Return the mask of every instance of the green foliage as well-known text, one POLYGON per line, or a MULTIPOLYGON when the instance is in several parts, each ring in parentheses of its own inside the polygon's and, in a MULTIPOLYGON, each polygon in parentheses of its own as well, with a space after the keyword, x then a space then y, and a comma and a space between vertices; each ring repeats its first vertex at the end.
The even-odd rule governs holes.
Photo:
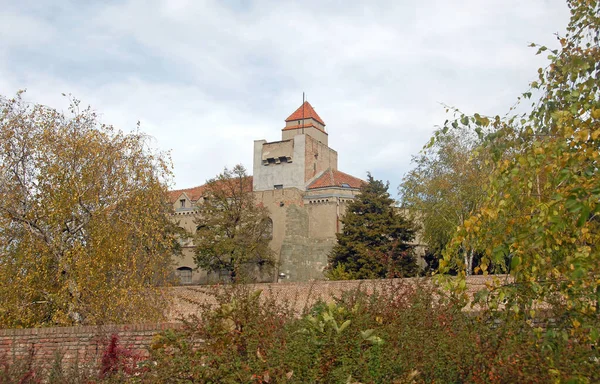
POLYGON ((164 297, 157 286, 165 284, 172 267, 172 256, 177 252, 176 229, 170 219, 171 207, 167 199, 167 182, 171 176, 170 163, 165 155, 148 150, 148 137, 138 130, 127 134, 100 123, 97 115, 91 108, 81 109, 78 100, 72 100, 69 112, 63 113, 42 105, 25 103, 20 92, 13 100, 0 97, 0 282, 0 328, 27 327, 148 321, 161 319, 165 303, 164 297))
MULTIPOLYGON (((417 156, 413 158, 415 168, 405 175, 399 189, 402 207, 407 209, 414 221, 422 224, 422 239, 429 246, 430 261, 437 266, 437 259, 441 258, 442 253, 454 235, 458 226, 462 225, 480 206, 485 195, 484 188, 488 173, 484 155, 486 153, 475 151, 481 142, 476 135, 464 130, 453 129, 438 132, 434 140, 417 156)), ((464 243, 459 251, 463 254, 461 266, 470 274, 475 266, 474 259, 479 251, 464 243)))
POLYGON ((484 307, 494 311, 504 308, 514 317, 528 319, 542 306, 555 313, 560 331, 551 334, 577 342, 598 344, 600 275, 600 221, 598 217, 600 210, 600 98, 600 17, 600 2, 584 0, 568 0, 571 16, 566 35, 558 37, 561 49, 553 50, 533 44, 540 53, 548 51, 550 64, 538 70, 538 79, 530 84, 531 89, 523 94, 519 101, 531 100, 533 91, 540 96, 531 106, 531 112, 520 115, 509 115, 504 118, 461 115, 452 125, 474 126, 484 141, 480 150, 491 153, 490 163, 493 169, 484 202, 479 210, 463 223, 453 240, 454 248, 448 250, 440 266, 447 269, 457 255, 456 248, 465 243, 485 250, 480 269, 487 271, 509 259, 508 266, 513 280, 511 284, 496 284, 480 296, 484 307), (489 133, 480 133, 483 126, 489 133))
POLYGON ((227 271, 232 280, 239 280, 240 276, 244 278, 248 278, 264 272, 269 272, 274 264, 274 255, 269 245, 272 234, 272 223, 269 217, 267 208, 256 204, 252 189, 252 179, 247 174, 245 168, 241 165, 237 165, 231 170, 225 169, 223 173, 207 182, 204 192, 204 201, 198 205, 198 218, 196 222, 198 226, 195 237, 195 259, 198 266, 206 271, 219 272, 227 271))
POLYGON ((342 220, 343 228, 337 235, 338 242, 330 254, 326 275, 329 279, 365 279, 415 276, 418 272, 418 268, 414 254, 414 248, 410 243, 414 238, 415 231, 411 223, 398 212, 388 192, 389 185, 375 179, 368 173, 368 182, 361 187, 360 193, 347 207, 346 212, 342 220))
MULTIPOLYGON (((98 371, 92 376, 66 371, 58 376, 65 382, 192 383, 433 383, 582 382, 598 382, 600 378, 598 367, 599 352, 586 345, 551 335, 562 331, 556 325, 556 320, 537 315, 533 322, 508 316, 500 318, 484 313, 470 313, 425 280, 412 279, 404 282, 396 280, 369 289, 359 288, 344 292, 331 303, 318 302, 313 307, 301 312, 296 311, 297 304, 254 290, 251 286, 235 285, 214 288, 216 305, 202 304, 199 309, 199 316, 187 319, 183 330, 162 332, 153 339, 148 361, 100 378, 98 371)), ((0 355, 0 382, 17 382, 26 375, 34 374, 40 380, 52 374, 36 368, 24 358, 5 366, 0 355)))
POLYGON ((252 291, 248 285, 235 284, 226 286, 222 290, 218 287, 213 289, 216 305, 201 305, 199 316, 187 319, 185 331, 181 332, 166 332, 156 339, 152 346, 150 371, 143 378, 144 382, 168 383, 173 382, 252 383, 261 382, 260 378, 271 376, 286 377, 285 367, 277 363, 285 340, 286 324, 295 316, 291 304, 271 296, 263 299, 261 291, 252 291))
POLYGON ((343 264, 339 264, 334 267, 335 268, 327 269, 325 272, 327 278, 331 280, 352 280, 354 275, 352 272, 347 271, 345 265, 343 264))

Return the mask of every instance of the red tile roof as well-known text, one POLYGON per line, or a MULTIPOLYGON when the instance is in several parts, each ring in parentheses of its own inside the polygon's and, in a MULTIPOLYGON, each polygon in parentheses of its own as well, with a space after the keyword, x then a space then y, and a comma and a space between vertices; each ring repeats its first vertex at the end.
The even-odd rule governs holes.
POLYGON ((202 185, 191 188, 177 190, 173 190, 168 192, 169 201, 172 203, 175 202, 184 192, 188 197, 188 198, 194 202, 198 200, 201 197, 206 185, 202 185))
POLYGON ((311 118, 324 125, 326 125, 308 101, 305 101, 300 107, 285 120, 286 122, 311 118))
POLYGON ((308 186, 308 189, 313 189, 329 187, 342 187, 342 184, 347 184, 351 188, 359 188, 365 183, 363 180, 337 170, 327 169, 316 179, 308 186))
MULTIPOLYGON (((170 202, 173 203, 180 197, 182 193, 185 193, 192 202, 196 202, 202 197, 207 186, 206 183, 202 185, 185 189, 173 190, 168 192, 168 197, 170 202)), ((252 176, 248 176, 250 182, 245 185, 251 189, 248 191, 252 191, 252 184, 253 186, 252 180, 253 180, 252 176)))

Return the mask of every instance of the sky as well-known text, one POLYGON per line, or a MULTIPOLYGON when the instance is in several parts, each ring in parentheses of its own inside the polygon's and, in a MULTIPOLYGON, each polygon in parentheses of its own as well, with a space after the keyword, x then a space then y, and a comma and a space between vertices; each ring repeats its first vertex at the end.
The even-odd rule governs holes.
POLYGON ((284 120, 302 104, 302 92, 327 125, 330 147, 338 151, 338 169, 364 179, 369 171, 377 179, 388 180, 393 197, 405 173, 411 169, 411 157, 417 155, 434 131, 448 116, 443 105, 454 106, 467 113, 504 115, 537 76, 537 68, 547 65, 547 58, 528 46, 531 41, 557 48, 556 33, 563 34, 570 14, 564 0, 435 0, 345 1, 141 0, 68 1, 64 0, 0 0, 0 95, 12 96, 20 89, 28 90, 24 99, 66 111, 68 101, 61 93, 70 94, 100 113, 101 121, 127 132, 134 130, 139 120, 142 130, 153 137, 151 144, 157 150, 170 151, 174 167, 173 189, 199 185, 228 167, 241 163, 252 173, 253 140, 280 141, 284 120))

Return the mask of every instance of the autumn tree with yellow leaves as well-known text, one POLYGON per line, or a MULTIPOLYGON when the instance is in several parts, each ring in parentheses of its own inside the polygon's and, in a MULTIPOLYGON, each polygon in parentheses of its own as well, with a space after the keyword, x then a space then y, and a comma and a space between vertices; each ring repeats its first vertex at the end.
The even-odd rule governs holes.
MULTIPOLYGON (((571 16, 566 35, 558 37, 560 48, 555 50, 533 44, 539 54, 548 55, 549 65, 538 70, 538 77, 521 97, 522 102, 532 100, 531 112, 519 115, 499 116, 459 115, 442 129, 454 129, 459 126, 472 128, 484 142, 478 151, 486 151, 490 156, 488 163, 492 170, 486 188, 486 196, 479 210, 461 225, 441 263, 442 272, 454 265, 461 266, 462 262, 456 251, 463 243, 486 251, 479 268, 486 274, 491 267, 508 261, 506 271, 513 277, 509 282, 499 281, 477 295, 481 305, 491 309, 504 309, 503 314, 525 319, 535 317, 540 309, 551 310, 555 322, 546 336, 557 335, 562 338, 598 343, 600 336, 600 162, 600 2, 589 0, 568 0, 571 16)), ((457 288, 465 288, 464 280, 458 282, 457 288)))
MULTIPOLYGON (((425 259, 435 270, 443 252, 454 235, 458 226, 462 225, 473 213, 477 212, 484 196, 484 186, 487 180, 488 168, 485 164, 485 153, 474 154, 481 141, 469 130, 454 129, 438 133, 431 145, 421 151, 418 156, 413 157, 414 168, 404 176, 399 189, 402 207, 407 209, 414 222, 419 223, 421 227, 421 236, 428 248, 425 259)), ((463 243, 457 251, 461 254, 466 274, 470 276, 477 264, 477 257, 480 253, 478 249, 463 243)))
POLYGON ((13 327, 61 326, 78 324, 127 323, 161 319, 165 300, 158 287, 166 283, 171 271, 171 258, 177 250, 176 229, 170 221, 166 182, 171 175, 170 161, 162 154, 151 151, 148 146, 148 137, 139 131, 127 134, 100 123, 97 114, 89 108, 81 109, 78 100, 72 100, 68 114, 45 106, 24 102, 21 91, 14 99, 0 98, 0 328, 13 327))

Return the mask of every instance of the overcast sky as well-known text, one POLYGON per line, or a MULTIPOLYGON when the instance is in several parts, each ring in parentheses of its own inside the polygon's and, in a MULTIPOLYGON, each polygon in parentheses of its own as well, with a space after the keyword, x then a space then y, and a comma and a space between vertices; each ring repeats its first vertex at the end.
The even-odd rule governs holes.
POLYGON ((411 156, 417 154, 439 124, 447 118, 441 103, 458 107, 469 113, 504 114, 547 60, 527 46, 531 41, 557 47, 554 34, 564 32, 569 13, 564 0, 438 0, 345 1, 141 0, 114 1, 0 0, 0 94, 11 96, 19 89, 27 89, 26 99, 64 110, 67 103, 60 93, 70 93, 101 113, 102 121, 131 132, 139 119, 143 131, 153 136, 155 148, 171 151, 175 176, 173 188, 197 186, 223 169, 241 163, 252 171, 253 139, 280 140, 285 118, 302 103, 302 91, 327 125, 330 147, 338 151, 340 170, 364 179, 368 170, 377 178, 390 181, 393 197, 403 176, 411 167, 411 156))

